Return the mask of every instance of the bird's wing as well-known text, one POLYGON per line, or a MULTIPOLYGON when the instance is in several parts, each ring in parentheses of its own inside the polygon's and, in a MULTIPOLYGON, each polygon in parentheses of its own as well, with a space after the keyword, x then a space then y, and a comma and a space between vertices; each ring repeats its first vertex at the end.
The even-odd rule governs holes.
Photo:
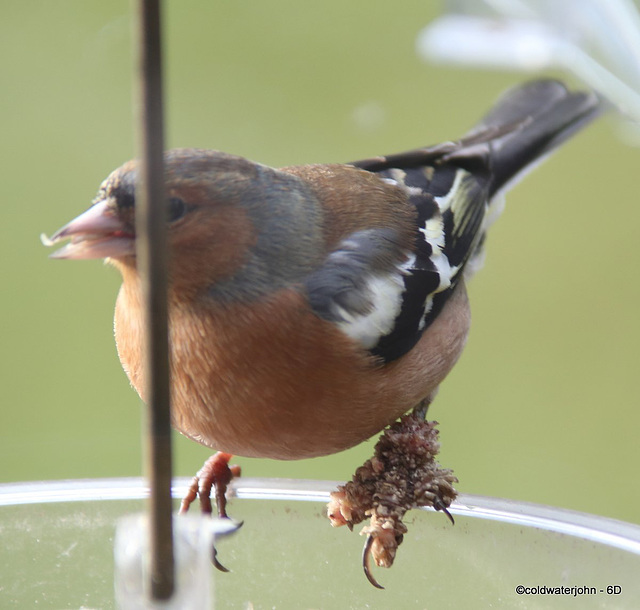
POLYGON ((398 252, 388 234, 380 230, 359 232, 344 241, 327 259, 323 267, 310 277, 306 288, 315 296, 311 302, 317 314, 340 324, 344 331, 386 362, 400 358, 415 345, 424 331, 436 319, 467 267, 480 256, 486 229, 502 199, 497 196, 521 174, 596 116, 602 109, 595 94, 569 92, 563 84, 553 80, 541 80, 528 83, 507 93, 474 129, 461 140, 399 154, 356 161, 351 165, 375 174, 381 179, 402 189, 416 212, 414 246, 411 252, 398 252), (386 251, 395 263, 382 269, 377 258, 386 251), (338 274, 350 280, 342 284, 332 281, 338 274), (328 311, 340 311, 341 319, 328 315, 328 311), (347 302, 358 302, 358 307, 342 306, 347 302))
POLYGON ((470 258, 477 252, 483 237, 482 225, 488 208, 488 177, 486 165, 480 158, 475 172, 444 162, 442 153, 436 158, 431 158, 429 165, 414 165, 416 153, 412 152, 394 158, 392 166, 376 171, 380 177, 404 190, 409 201, 416 210, 414 249, 404 267, 404 289, 399 310, 388 333, 381 335, 371 352, 388 362, 400 357, 412 348, 425 330, 438 315, 459 281, 470 258))
MULTIPOLYGON (((362 230, 353 233, 339 242, 320 267, 306 279, 305 285, 310 304, 317 315, 338 325, 342 331, 385 362, 395 360, 411 349, 439 312, 457 283, 469 258, 477 249, 482 236, 481 229, 487 206, 487 185, 486 172, 473 173, 452 164, 439 164, 442 154, 430 155, 433 165, 414 164, 416 151, 397 156, 384 167, 382 158, 365 162, 377 164, 376 173, 380 179, 401 189, 415 212, 412 245, 403 247, 393 227, 362 230)), ((440 149, 447 152, 455 149, 451 145, 440 149)))

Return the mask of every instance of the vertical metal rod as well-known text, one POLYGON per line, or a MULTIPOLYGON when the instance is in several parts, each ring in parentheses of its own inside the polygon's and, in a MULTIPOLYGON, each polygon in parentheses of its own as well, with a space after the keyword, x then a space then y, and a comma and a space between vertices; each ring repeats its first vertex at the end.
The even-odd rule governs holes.
POLYGON ((170 372, 169 365, 167 304, 166 200, 164 190, 163 161, 163 127, 161 29, 161 13, 160 0, 136 0, 138 16, 137 30, 139 63, 137 103, 138 142, 140 162, 136 199, 136 225, 137 261, 145 302, 146 358, 145 367, 147 415, 148 426, 146 468, 151 486, 149 530, 150 542, 150 590, 152 598, 158 600, 171 598, 174 588, 174 561, 172 527, 171 478, 170 372))

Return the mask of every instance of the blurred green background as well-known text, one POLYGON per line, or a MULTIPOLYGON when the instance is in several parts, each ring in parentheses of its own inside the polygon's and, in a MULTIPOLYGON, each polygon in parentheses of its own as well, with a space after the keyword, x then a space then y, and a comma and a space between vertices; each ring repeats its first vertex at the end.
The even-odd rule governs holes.
MULTIPOLYGON (((522 499, 640 522, 640 483, 638 479, 640 298, 637 194, 638 152, 616 137, 617 122, 607 117, 577 137, 510 194, 506 212, 489 234, 487 264, 470 286, 474 321, 467 351, 442 388, 430 415, 441 422, 442 463, 456 470, 462 492, 522 499)), ((141 471, 141 407, 118 363, 112 336, 112 313, 120 279, 100 262, 51 262, 37 235, 54 231, 88 206, 104 176, 133 155, 131 13, 126 0, 92 1, 4 2, 0 27, 2 158, 2 333, 0 449, 0 481, 139 475, 141 471)), ((342 161, 402 150, 458 137, 477 120, 504 89, 528 77, 520 74, 461 70, 422 63, 413 51, 417 32, 439 13, 439 4, 423 0, 302 3, 292 0, 236 2, 166 1, 167 145, 217 148, 272 165, 342 161)), ((292 463, 239 459, 247 476, 347 479, 372 450, 371 442, 340 455, 292 463)), ((176 475, 193 475, 210 451, 176 435, 176 475)))

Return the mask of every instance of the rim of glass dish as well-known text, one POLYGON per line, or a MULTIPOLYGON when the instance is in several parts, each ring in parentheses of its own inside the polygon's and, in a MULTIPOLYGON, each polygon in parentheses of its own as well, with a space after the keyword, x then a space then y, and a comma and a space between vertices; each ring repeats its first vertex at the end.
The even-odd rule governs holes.
MULTIPOLYGON (((527 502, 469 494, 460 494, 449 510, 453 515, 497 521, 546 530, 592 541, 640 555, 640 525, 576 511, 527 502)), ((145 499, 148 495, 147 481, 141 477, 129 478, 82 479, 9 483, 0 484, 0 506, 5 506, 50 503, 145 499)), ((262 478, 241 478, 231 483, 232 496, 242 499, 328 502, 330 493, 341 482, 318 480, 262 478)), ((172 491, 173 497, 182 498, 193 479, 188 478, 174 478, 172 491)))

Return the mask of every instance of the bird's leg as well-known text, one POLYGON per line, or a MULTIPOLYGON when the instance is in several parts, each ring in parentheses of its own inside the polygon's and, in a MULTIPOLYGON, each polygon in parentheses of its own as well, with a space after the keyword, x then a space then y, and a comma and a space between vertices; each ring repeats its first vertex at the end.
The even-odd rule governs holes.
POLYGON ((432 401, 432 397, 431 395, 424 399, 412 410, 412 414, 417 418, 421 420, 426 420, 427 411, 432 401))
POLYGON ((239 477, 241 473, 240 467, 236 465, 229 465, 232 454, 217 452, 206 461, 203 466, 194 477, 186 495, 182 500, 179 513, 183 514, 187 512, 191 504, 199 497, 202 512, 206 514, 212 514, 211 492, 215 487, 215 498, 219 518, 228 518, 226 510, 226 493, 228 485, 233 477, 239 477))
MULTIPOLYGON (((180 505, 180 514, 186 513, 193 502, 199 496, 202 514, 212 514, 211 492, 214 487, 218 517, 228 519, 226 508, 226 493, 228 485, 233 478, 241 475, 241 468, 237 465, 229 465, 232 454, 217 452, 206 461, 203 466, 194 477, 190 486, 180 505)), ((214 545, 211 559, 214 566, 224 573, 230 571, 217 560, 217 551, 214 545)), ((241 522, 238 527, 242 526, 241 522)))
POLYGON ((453 523, 448 507, 458 494, 452 486, 458 480, 449 469, 442 468, 435 459, 439 449, 437 422, 424 420, 430 400, 424 400, 413 411, 385 430, 374 449, 374 456, 358 468, 352 480, 331 494, 331 500, 328 506, 328 516, 333 526, 346 525, 350 527, 369 518, 369 524, 362 529, 361 534, 368 536, 363 550, 362 567, 367 578, 375 587, 382 588, 373 576, 370 569, 371 557, 379 567, 391 567, 407 529, 403 521, 404 514, 412 508, 428 506, 444 512, 453 523))

